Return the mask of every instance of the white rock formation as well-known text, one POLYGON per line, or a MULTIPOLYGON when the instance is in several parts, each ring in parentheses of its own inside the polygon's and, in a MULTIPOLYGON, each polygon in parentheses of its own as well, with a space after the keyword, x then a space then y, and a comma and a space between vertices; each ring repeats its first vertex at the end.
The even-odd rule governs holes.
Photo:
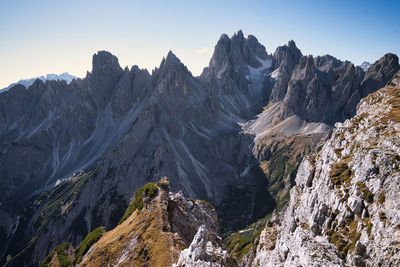
POLYGON ((230 260, 228 252, 217 245, 210 241, 208 236, 209 232, 204 224, 199 227, 198 231, 189 247, 181 252, 179 259, 177 263, 172 266, 175 267, 213 267, 232 266, 236 266, 235 261, 230 260))
POLYGON ((400 123, 396 114, 399 110, 400 88, 395 86, 382 89, 364 99, 359 105, 355 117, 342 123, 337 123, 331 138, 317 155, 304 160, 299 167, 296 179, 296 185, 291 189, 289 206, 276 218, 270 219, 261 235, 253 266, 400 266, 400 137, 400 123))

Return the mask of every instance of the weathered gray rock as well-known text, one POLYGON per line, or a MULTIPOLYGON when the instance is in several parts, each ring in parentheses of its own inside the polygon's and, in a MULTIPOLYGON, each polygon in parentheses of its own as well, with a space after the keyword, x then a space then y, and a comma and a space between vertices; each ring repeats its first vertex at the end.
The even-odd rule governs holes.
POLYGON ((302 56, 301 51, 297 47, 294 41, 290 40, 287 45, 278 47, 275 52, 273 56, 273 64, 272 68, 274 70, 271 74, 271 78, 275 80, 275 81, 271 90, 269 99, 270 103, 275 103, 283 100, 286 94, 289 81, 293 71, 302 56))
MULTIPOLYGON (((198 231, 194 237, 192 242, 189 247, 181 252, 179 259, 177 263, 172 265, 174 267, 226 267, 232 267, 237 266, 236 260, 231 259, 227 251, 221 248, 221 244, 215 243, 209 240, 209 236, 213 234, 203 225, 199 227, 198 231)), ((216 240, 215 236, 213 239, 216 240)))
POLYGON ((400 88, 389 86, 378 91, 363 99, 359 105, 355 117, 342 123, 337 123, 332 136, 319 153, 310 159, 304 159, 297 173, 296 184, 290 193, 290 202, 287 208, 282 212, 278 221, 273 224, 269 223, 261 236, 252 266, 391 266, 400 264, 399 251, 400 230, 398 226, 398 218, 400 218, 399 193, 400 177, 398 169, 400 143, 398 137, 400 133, 400 123, 398 117, 391 115, 399 110, 398 99, 400 88), (314 173, 314 177, 310 186, 306 186, 306 181, 309 181, 310 173, 314 173), (268 243, 270 239, 276 240, 272 247, 268 243))

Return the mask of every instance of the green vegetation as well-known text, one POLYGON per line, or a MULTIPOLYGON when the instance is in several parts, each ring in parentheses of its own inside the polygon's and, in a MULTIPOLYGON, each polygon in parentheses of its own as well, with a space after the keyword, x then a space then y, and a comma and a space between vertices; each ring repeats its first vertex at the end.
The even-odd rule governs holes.
POLYGON ((226 244, 228 251, 234 255, 239 260, 243 258, 243 256, 249 253, 252 249, 254 253, 255 252, 259 242, 259 238, 261 234, 262 231, 264 230, 265 226, 262 227, 258 228, 258 230, 257 231, 251 230, 250 229, 241 233, 236 233, 230 236, 226 242, 226 244))
POLYGON ((75 251, 76 255, 74 262, 77 264, 80 263, 83 257, 94 243, 98 241, 102 235, 104 233, 105 229, 104 227, 98 227, 88 234, 81 242, 75 251))
POLYGON ((197 201, 199 201, 204 204, 208 206, 210 209, 214 210, 215 208, 208 202, 202 199, 198 199, 197 201))
POLYGON ((288 145, 286 144, 276 151, 268 161, 264 161, 260 163, 260 167, 263 171, 269 183, 268 190, 276 201, 278 211, 282 209, 287 203, 290 197, 289 192, 291 188, 290 186, 285 186, 287 178, 295 173, 303 157, 303 152, 297 151, 294 145, 291 143, 288 145))
POLYGON ((72 243, 67 242, 60 245, 54 248, 51 253, 47 256, 39 266, 40 267, 47 267, 56 253, 57 254, 57 258, 59 262, 59 266, 61 267, 65 267, 72 266, 72 261, 69 257, 68 251, 71 246, 72 248, 72 243))
POLYGON ((341 161, 341 162, 336 163, 332 164, 330 172, 331 181, 335 186, 339 186, 344 185, 348 186, 350 185, 352 173, 348 166, 346 162, 341 161))
POLYGON ((169 186, 169 183, 166 182, 162 182, 161 180, 157 182, 156 185, 161 188, 164 188, 169 186))
POLYGON ((257 247, 259 243, 259 238, 262 232, 265 228, 266 223, 271 217, 271 213, 269 215, 262 219, 258 221, 253 223, 241 231, 233 234, 224 240, 224 242, 230 254, 234 256, 238 259, 242 259, 244 255, 248 254, 251 251, 255 252, 257 247))
POLYGON ((89 172, 80 174, 68 180, 63 182, 49 191, 43 193, 36 197, 33 206, 33 211, 42 206, 43 206, 38 214, 34 219, 34 225, 35 233, 31 240, 27 243, 25 248, 11 259, 5 266, 24 266, 25 263, 30 262, 36 242, 39 236, 43 231, 47 231, 47 226, 51 221, 56 222, 58 221, 62 223, 64 219, 64 214, 68 213, 71 207, 73 207, 83 187, 90 178, 97 176, 97 169, 89 172))
POLYGON ((38 232, 45 230, 46 227, 51 220, 62 220, 64 215, 74 204, 83 186, 89 178, 95 175, 95 171, 90 171, 92 172, 85 173, 71 180, 66 181, 57 186, 49 192, 44 193, 39 197, 38 202, 46 201, 46 203, 42 209, 40 213, 35 219, 34 225, 38 227, 38 232))
POLYGON ((139 189, 134 193, 134 197, 133 199, 128 206, 124 214, 119 222, 119 224, 120 224, 128 218, 136 209, 140 212, 143 208, 143 193, 147 194, 150 198, 154 197, 158 191, 158 190, 157 186, 153 183, 149 183, 144 186, 144 187, 139 189))
POLYGON ((157 186, 153 183, 149 183, 147 184, 143 187, 144 191, 149 197, 149 198, 153 198, 158 191, 158 190, 157 186))

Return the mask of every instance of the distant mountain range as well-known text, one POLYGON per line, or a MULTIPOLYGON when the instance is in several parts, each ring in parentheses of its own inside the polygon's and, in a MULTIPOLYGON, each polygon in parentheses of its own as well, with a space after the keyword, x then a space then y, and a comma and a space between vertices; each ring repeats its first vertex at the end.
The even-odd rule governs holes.
POLYGON ((365 71, 369 70, 368 69, 371 65, 372 64, 366 61, 365 61, 359 66, 365 71))
POLYGON ((36 79, 43 80, 41 81, 52 80, 65 80, 68 84, 74 79, 76 79, 76 77, 72 75, 71 76, 68 72, 64 72, 64 73, 57 75, 59 74, 48 74, 45 76, 41 75, 43 76, 27 79, 22 79, 15 83, 10 84, 8 87, 1 89, 0 88, 0 92, 5 91, 14 86, 18 84, 24 85, 27 88, 33 84, 36 79))
MULTIPOLYGON (((385 180, 400 167, 398 137, 398 111, 391 112, 391 106, 398 107, 396 90, 387 91, 387 98, 380 92, 366 102, 361 100, 388 84, 398 88, 398 79, 393 79, 400 68, 398 56, 389 53, 383 56, 365 71, 360 67, 329 55, 320 56, 304 55, 292 40, 269 54, 253 35, 245 37, 240 30, 232 36, 222 34, 216 45, 210 62, 199 77, 195 77, 171 50, 152 73, 137 66, 123 69, 114 55, 103 50, 93 55, 91 71, 83 78, 70 82, 36 79, 27 91, 23 85, 16 85, 0 95, 0 263, 9 266, 36 266, 44 260, 44 267, 62 252, 56 246, 70 242, 65 247, 67 251, 77 248, 77 260, 108 263, 103 265, 156 266, 162 255, 180 266, 193 266, 198 257, 193 251, 206 251, 199 254, 206 262, 219 253, 218 261, 230 259, 223 257, 221 239, 215 237, 218 223, 222 234, 239 231, 231 237, 226 249, 244 266, 262 266, 271 259, 278 266, 292 265, 306 252, 295 244, 318 244, 301 266, 313 266, 315 256, 326 247, 328 261, 320 265, 358 266, 353 251, 365 255, 362 259, 373 260, 366 266, 378 266, 377 261, 386 259, 374 253, 397 245, 386 242, 377 250, 378 245, 368 246, 370 232, 379 243, 381 235, 388 241, 389 233, 400 237, 400 227, 384 228, 390 221, 397 222, 400 214, 395 212, 396 192, 389 189, 399 187, 385 180), (98 239, 105 229, 105 234, 85 257, 95 233, 98 239), (382 190, 386 190, 380 202, 388 204, 384 209, 380 203, 372 204, 373 197, 377 202, 382 190), (152 186, 148 182, 158 182, 162 176, 168 177, 168 187, 162 182, 152 186), (216 215, 203 202, 190 199, 206 200, 215 207, 216 215), (131 211, 126 222, 120 224, 126 209, 131 211), (375 114, 390 114, 389 118, 374 119, 375 114), (287 215, 280 226, 278 212, 287 215), (348 130, 334 130, 342 123, 348 130), (183 193, 170 196, 168 190, 183 193), (354 117, 354 127, 348 120, 354 117)), ((394 251, 387 254, 388 259, 394 255, 394 251)), ((196 266, 214 266, 203 263, 196 266)))

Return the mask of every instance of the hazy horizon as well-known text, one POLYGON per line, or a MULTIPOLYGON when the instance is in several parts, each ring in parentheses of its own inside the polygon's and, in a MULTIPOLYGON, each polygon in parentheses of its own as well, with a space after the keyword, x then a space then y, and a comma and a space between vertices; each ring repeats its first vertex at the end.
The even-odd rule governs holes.
POLYGON ((67 72, 78 77, 84 77, 87 71, 91 70, 92 55, 101 50, 107 50, 118 57, 121 67, 137 65, 150 71, 158 66, 169 50, 173 51, 194 75, 199 75, 204 67, 208 65, 215 45, 221 34, 225 33, 231 36, 241 28, 245 36, 252 34, 265 46, 269 54, 273 53, 277 47, 293 39, 304 55, 311 54, 315 56, 329 54, 341 60, 348 60, 359 66, 364 61, 374 62, 388 52, 400 54, 400 23, 398 16, 400 3, 396 1, 327 1, 323 3, 314 0, 301 3, 297 1, 254 1, 250 4, 239 1, 222 1, 215 3, 208 1, 197 2, 191 1, 148 2, 128 1, 113 1, 111 8, 107 1, 86 1, 82 4, 78 1, 7 1, 0 2, 0 33, 2 37, 0 43, 0 89, 21 79, 31 78, 50 73, 59 73, 67 72))

